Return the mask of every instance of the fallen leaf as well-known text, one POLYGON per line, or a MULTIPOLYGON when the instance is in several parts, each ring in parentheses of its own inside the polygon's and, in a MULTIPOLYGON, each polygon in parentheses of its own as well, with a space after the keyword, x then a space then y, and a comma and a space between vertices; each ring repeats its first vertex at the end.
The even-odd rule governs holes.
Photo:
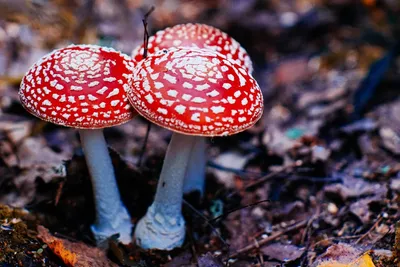
POLYGON ((221 262, 214 257, 213 257, 211 253, 207 253, 199 257, 198 262, 198 266, 201 267, 220 267, 224 266, 221 262))
POLYGON ((38 226, 38 238, 45 242, 55 255, 57 255, 67 266, 76 267, 112 267, 117 265, 108 260, 105 252, 99 249, 100 248, 90 247, 83 243, 72 242, 67 240, 55 237, 49 233, 48 229, 42 226, 38 226))
POLYGON ((318 265, 318 267, 375 267, 375 266, 371 258, 368 254, 365 254, 358 258, 354 261, 348 264, 344 264, 339 262, 333 261, 332 263, 331 261, 322 263, 323 264, 318 265))
POLYGON ((361 248, 358 248, 344 243, 341 243, 330 246, 323 255, 322 254, 313 266, 320 267, 375 267, 375 266, 369 254, 363 252, 361 248))
POLYGON ((275 243, 262 247, 260 251, 271 259, 288 262, 286 261, 292 261, 296 260, 301 257, 301 256, 304 252, 304 248, 302 248, 292 245, 286 245, 278 243, 275 243))
MULTIPOLYGON (((245 165, 249 158, 249 156, 245 156, 235 152, 229 152, 221 154, 213 160, 215 163, 226 168, 238 169, 239 170, 243 169, 245 165)), ((234 173, 221 170, 215 170, 217 169, 213 170, 213 171, 219 182, 224 184, 227 188, 234 188, 235 186, 235 178, 234 180, 235 175, 234 173)))
POLYGON ((352 177, 348 176, 343 181, 343 183, 339 183, 328 185, 324 187, 324 194, 330 198, 337 198, 344 201, 351 199, 359 198, 363 196, 371 196, 382 199, 387 194, 387 188, 382 184, 378 184, 369 182, 362 179, 352 177))

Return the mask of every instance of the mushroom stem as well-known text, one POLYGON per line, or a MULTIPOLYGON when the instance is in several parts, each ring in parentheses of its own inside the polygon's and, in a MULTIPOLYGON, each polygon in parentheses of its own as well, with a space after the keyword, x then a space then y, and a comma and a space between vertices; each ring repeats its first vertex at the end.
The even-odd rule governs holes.
POLYGON ((185 237, 185 223, 181 211, 182 206, 183 186, 191 153, 194 147, 197 137, 177 133, 173 133, 164 161, 154 201, 143 218, 138 223, 135 230, 135 235, 138 245, 145 249, 155 249, 170 250, 182 245, 185 237))
POLYGON ((188 193, 196 191, 199 191, 201 197, 203 196, 204 190, 205 177, 206 167, 206 138, 204 137, 197 136, 190 158, 188 166, 187 174, 185 178, 183 193, 188 193))
POLYGON ((96 222, 90 227, 99 245, 115 234, 120 233, 119 240, 124 243, 131 243, 132 224, 128 213, 120 198, 112 163, 104 137, 102 129, 79 129, 81 142, 85 156, 86 161, 91 178, 93 189, 94 199, 96 210, 96 222))

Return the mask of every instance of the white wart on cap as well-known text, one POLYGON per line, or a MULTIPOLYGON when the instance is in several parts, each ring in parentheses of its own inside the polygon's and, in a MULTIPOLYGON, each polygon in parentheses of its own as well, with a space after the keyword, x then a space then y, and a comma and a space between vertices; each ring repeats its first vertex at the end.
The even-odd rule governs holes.
POLYGON ((130 57, 113 49, 92 45, 72 45, 65 48, 59 49, 43 57, 40 61, 33 65, 23 78, 20 86, 19 95, 23 106, 32 114, 46 121, 65 126, 88 129, 109 127, 123 123, 129 120, 137 114, 128 102, 125 91, 131 82, 134 62, 130 57))
MULTIPOLYGON (((181 47, 185 47, 208 48, 216 51, 243 67, 251 73, 253 69, 251 60, 245 49, 234 39, 224 32, 214 27, 204 24, 190 24, 181 24, 159 31, 153 36, 149 37, 148 53, 152 54, 160 50, 165 49, 181 47)), ((142 45, 133 50, 132 57, 137 61, 143 60, 143 54, 144 46, 142 45)))
POLYGON ((222 136, 234 134, 250 127, 261 117, 263 110, 263 99, 261 91, 256 81, 245 69, 229 60, 219 53, 208 49, 184 48, 172 48, 174 49, 160 51, 139 62, 135 68, 132 89, 127 92, 130 102, 141 115, 153 122, 161 126, 183 134, 206 136, 222 136))

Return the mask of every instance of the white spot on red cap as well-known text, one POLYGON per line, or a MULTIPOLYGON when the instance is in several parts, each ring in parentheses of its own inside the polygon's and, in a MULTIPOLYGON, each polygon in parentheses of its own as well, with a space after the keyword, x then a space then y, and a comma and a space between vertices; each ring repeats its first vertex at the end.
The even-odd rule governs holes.
POLYGON ((183 94, 182 97, 183 100, 188 101, 193 97, 192 95, 188 94, 183 94))
POLYGON ((219 92, 216 90, 214 90, 210 92, 205 95, 212 97, 215 97, 219 95, 219 92))
POLYGON ((42 104, 46 106, 52 106, 52 103, 47 99, 45 100, 44 100, 42 104))
POLYGON ((184 88, 190 88, 188 89, 193 88, 193 84, 188 82, 184 82, 183 85, 184 88))
POLYGON ((104 94, 104 92, 108 90, 108 87, 104 86, 102 88, 96 91, 96 93, 100 94, 100 95, 104 94))
POLYGON ((206 84, 201 84, 196 86, 196 90, 201 91, 205 90, 211 87, 210 86, 208 83, 204 83, 206 84))
POLYGON ((151 94, 147 94, 145 97, 145 98, 149 104, 151 104, 155 101, 154 100, 151 94))
POLYGON ((200 113, 193 113, 191 117, 192 122, 193 121, 200 122, 200 113))
POLYGON ((206 99, 205 99, 201 97, 194 97, 191 101, 191 102, 198 103, 202 103, 206 102, 206 99))
POLYGON ((158 108, 157 111, 158 112, 165 115, 169 113, 168 112, 167 109, 163 108, 158 108))
POLYGON ((215 114, 217 114, 225 111, 225 108, 222 106, 212 106, 211 109, 215 114))
POLYGON ((186 108, 184 105, 177 105, 175 108, 175 109, 179 114, 183 114, 185 112, 186 108))
POLYGON ((164 84, 161 82, 155 82, 154 85, 156 89, 160 89, 164 87, 164 84))
POLYGON ((165 80, 173 84, 177 83, 176 82, 176 77, 173 76, 166 73, 165 73, 163 77, 165 80))
POLYGON ((117 106, 120 101, 121 100, 116 99, 116 100, 111 101, 111 106, 113 106, 113 107, 117 106))
POLYGON ((170 89, 172 90, 168 90, 167 94, 172 97, 176 97, 178 95, 178 91, 174 90, 170 89))
POLYGON ((229 89, 233 86, 229 83, 224 83, 223 86, 224 89, 229 89))
POLYGON ((71 90, 75 91, 79 91, 83 90, 83 87, 81 86, 75 86, 73 85, 69 88, 71 88, 71 90))

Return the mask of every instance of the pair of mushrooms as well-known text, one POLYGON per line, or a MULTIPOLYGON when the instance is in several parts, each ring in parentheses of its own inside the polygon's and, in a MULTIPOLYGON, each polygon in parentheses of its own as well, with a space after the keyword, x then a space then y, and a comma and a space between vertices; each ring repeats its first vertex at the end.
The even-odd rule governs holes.
POLYGON ((140 56, 144 46, 136 48, 130 57, 112 49, 91 45, 73 45, 53 51, 31 67, 22 80, 19 93, 22 104, 32 114, 44 120, 60 125, 78 128, 93 186, 96 209, 96 221, 91 228, 99 244, 115 233, 120 233, 120 242, 127 243, 131 241, 132 224, 129 215, 120 198, 112 165, 101 128, 114 126, 127 122, 138 113, 157 125, 174 131, 166 154, 154 201, 143 218, 136 224, 135 235, 138 244, 144 248, 153 248, 169 250, 182 245, 185 235, 185 224, 181 212, 183 191, 203 190, 205 166, 205 136, 225 136, 240 132, 252 126, 262 116, 263 102, 261 91, 251 74, 251 62, 245 50, 233 39, 221 31, 210 26, 198 24, 187 24, 173 27, 159 32, 149 40, 149 55, 145 60, 140 56))

